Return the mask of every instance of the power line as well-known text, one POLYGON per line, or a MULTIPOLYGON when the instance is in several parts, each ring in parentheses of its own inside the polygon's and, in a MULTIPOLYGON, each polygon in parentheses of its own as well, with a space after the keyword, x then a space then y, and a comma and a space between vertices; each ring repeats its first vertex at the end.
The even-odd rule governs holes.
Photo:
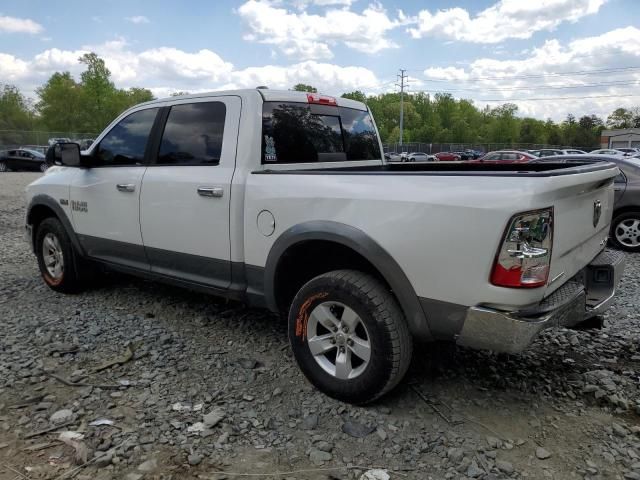
POLYGON ((480 80, 501 80, 522 79, 535 78, 558 77, 574 75, 582 75, 603 74, 627 71, 640 69, 640 66, 631 66, 627 67, 620 67, 603 69, 585 70, 569 72, 549 72, 545 74, 517 75, 508 75, 489 77, 469 77, 465 79, 454 79, 450 80, 446 79, 425 79, 425 81, 434 82, 466 82, 480 80))
MULTIPOLYGON (((473 88, 460 88, 446 89, 450 92, 457 91, 468 91, 472 92, 479 91, 508 91, 529 90, 552 89, 564 89, 587 88, 601 87, 620 86, 640 86, 640 80, 635 80, 633 81, 625 81, 601 82, 589 84, 573 85, 550 85, 530 86, 495 88, 485 88, 481 87, 473 88)), ((426 92, 438 92, 442 90, 433 90, 425 89, 426 92)))
POLYGON ((524 98, 514 99, 503 98, 501 99, 475 99, 475 101, 482 102, 499 102, 512 103, 522 101, 549 101, 562 100, 585 99, 610 98, 636 97, 640 97, 640 94, 623 94, 621 95, 605 95, 583 96, 555 97, 524 98))

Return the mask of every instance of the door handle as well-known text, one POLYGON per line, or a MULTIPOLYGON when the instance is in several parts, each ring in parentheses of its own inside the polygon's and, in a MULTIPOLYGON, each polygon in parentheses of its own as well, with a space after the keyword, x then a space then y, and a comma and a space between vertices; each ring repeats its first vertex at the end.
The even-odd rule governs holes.
POLYGON ((218 198, 223 196, 224 191, 222 187, 212 187, 202 186, 197 188, 197 192, 200 196, 209 197, 214 197, 218 198))
POLYGON ((117 184, 116 187, 118 191, 123 192, 134 192, 135 190, 135 184, 117 184))

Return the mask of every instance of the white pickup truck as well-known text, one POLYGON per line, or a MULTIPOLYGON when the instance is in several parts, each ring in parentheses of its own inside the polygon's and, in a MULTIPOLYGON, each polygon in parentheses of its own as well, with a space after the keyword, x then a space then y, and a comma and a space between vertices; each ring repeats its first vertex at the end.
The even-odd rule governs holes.
POLYGON ((543 328, 582 324, 608 307, 625 264, 621 253, 605 250, 613 204, 613 180, 619 170, 610 163, 583 165, 547 164, 486 165, 462 163, 386 164, 374 120, 364 104, 351 100, 297 92, 254 89, 182 96, 141 104, 123 113, 82 153, 77 144, 63 143, 49 150, 49 159, 57 164, 28 187, 27 232, 46 285, 57 291, 76 292, 107 268, 229 297, 288 316, 290 343, 299 366, 310 381, 328 395, 353 403, 370 402, 394 387, 407 371, 415 341, 444 340, 475 348, 514 353, 525 349, 543 328))

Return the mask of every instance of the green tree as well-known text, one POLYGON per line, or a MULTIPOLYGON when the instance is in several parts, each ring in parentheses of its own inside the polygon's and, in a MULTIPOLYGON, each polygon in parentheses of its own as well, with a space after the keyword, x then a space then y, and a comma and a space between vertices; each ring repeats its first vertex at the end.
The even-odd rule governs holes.
POLYGON ((291 90, 303 92, 317 93, 317 89, 315 87, 301 83, 297 83, 291 90))
POLYGON ((616 108, 607 118, 606 124, 608 128, 619 129, 632 128, 633 124, 633 113, 629 110, 625 108, 616 108))
POLYGON ((355 91, 342 94, 341 97, 358 101, 365 103, 367 102, 367 98, 365 94, 361 91, 359 90, 355 90, 355 91))
POLYGON ((86 65, 87 69, 81 74, 83 114, 83 123, 87 131, 91 132, 100 130, 113 119, 121 109, 118 99, 117 90, 110 78, 111 74, 105 64, 104 60, 100 58, 94 53, 86 53, 78 59, 79 62, 86 65))
POLYGON ((39 114, 44 127, 49 130, 69 132, 72 131, 93 131, 84 129, 83 120, 82 107, 83 103, 81 97, 82 96, 81 87, 73 78, 69 72, 60 73, 56 71, 45 84, 36 90, 39 100, 36 104, 36 109, 39 114))

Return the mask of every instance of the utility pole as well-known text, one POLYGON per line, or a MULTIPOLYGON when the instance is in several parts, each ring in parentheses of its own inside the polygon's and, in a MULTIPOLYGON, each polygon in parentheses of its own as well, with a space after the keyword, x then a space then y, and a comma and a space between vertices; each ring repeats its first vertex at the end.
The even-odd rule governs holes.
POLYGON ((406 74, 406 69, 400 69, 400 74, 396 76, 400 79, 400 84, 395 85, 400 87, 400 121, 399 125, 400 129, 399 143, 402 147, 403 137, 404 110, 403 101, 404 93, 404 89, 407 85, 407 81, 408 77, 406 74))

